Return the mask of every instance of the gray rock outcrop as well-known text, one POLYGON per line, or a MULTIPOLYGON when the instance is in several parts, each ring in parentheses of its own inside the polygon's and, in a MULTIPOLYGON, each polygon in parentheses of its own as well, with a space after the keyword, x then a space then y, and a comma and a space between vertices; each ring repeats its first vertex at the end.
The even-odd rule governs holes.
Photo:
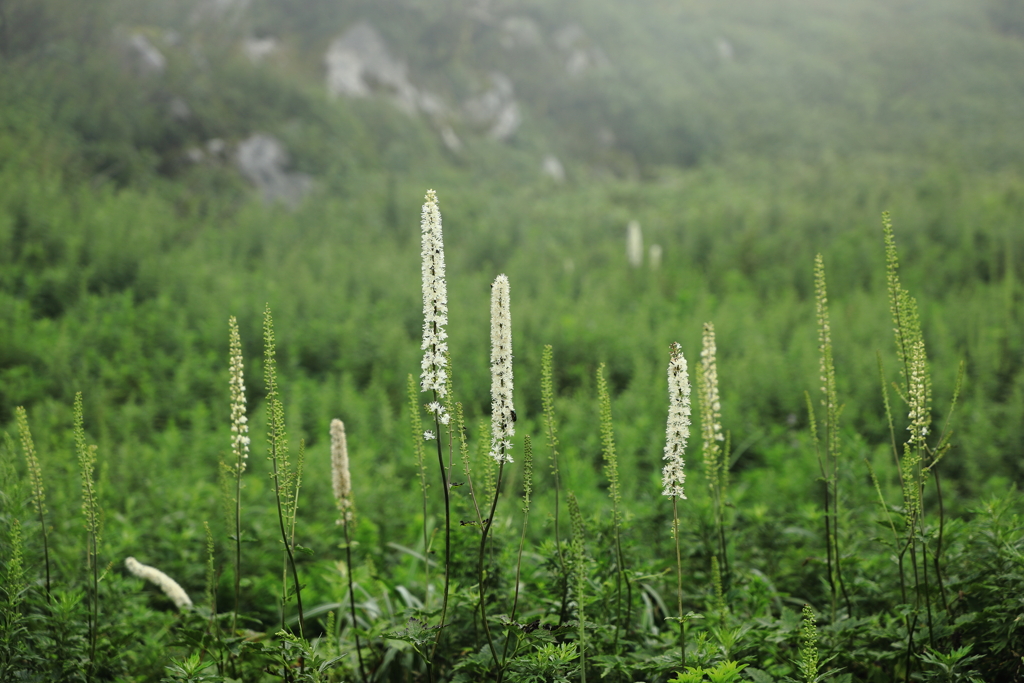
POLYGON ((326 86, 329 93, 335 96, 366 97, 376 91, 383 91, 390 95, 402 109, 413 115, 418 109, 418 92, 409 80, 406 64, 392 55, 378 32, 368 22, 362 21, 357 23, 330 44, 324 58, 327 71, 326 86))
POLYGON ((565 66, 567 74, 574 77, 578 76, 591 69, 608 67, 609 63, 603 51, 593 45, 583 28, 577 24, 570 24, 556 31, 553 37, 553 41, 558 50, 562 53, 565 59, 565 66))
POLYGON ((257 187, 266 203, 280 201, 292 207, 296 206, 312 187, 312 179, 306 174, 285 171, 289 163, 289 155, 283 143, 273 136, 262 133, 256 133, 239 143, 235 156, 235 163, 240 172, 257 187))
POLYGON ((162 76, 166 69, 166 58, 143 34, 135 32, 129 35, 123 42, 123 52, 126 64, 132 72, 141 77, 157 77, 162 76))
POLYGON ((508 77, 495 71, 491 76, 492 87, 484 93, 465 102, 463 108, 467 120, 477 126, 488 129, 488 134, 494 139, 505 142, 517 132, 522 120, 519 107, 515 99, 512 83, 508 77))

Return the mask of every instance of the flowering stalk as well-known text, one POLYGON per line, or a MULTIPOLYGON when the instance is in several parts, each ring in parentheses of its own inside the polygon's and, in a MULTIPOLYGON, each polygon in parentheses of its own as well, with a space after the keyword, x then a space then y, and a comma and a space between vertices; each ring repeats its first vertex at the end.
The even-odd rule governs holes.
POLYGON ((421 213, 421 266, 424 322, 421 349, 423 353, 421 364, 421 391, 431 391, 434 399, 426 407, 434 417, 436 432, 425 431, 422 436, 426 440, 436 439, 445 510, 445 580, 442 601, 441 620, 430 656, 427 660, 428 677, 432 679, 431 665, 444 629, 449 595, 451 554, 450 477, 445 465, 440 437, 441 426, 450 424, 451 416, 442 401, 447 402, 449 372, 447 334, 445 327, 448 321, 447 293, 441 215, 439 211, 436 194, 432 189, 427 191, 421 213))
POLYGON ((285 606, 289 593, 287 585, 287 572, 290 567, 297 602, 299 634, 304 639, 304 619, 301 598, 301 586, 294 557, 294 534, 297 506, 298 480, 302 465, 301 452, 297 471, 292 471, 288 456, 287 438, 285 430, 284 409, 279 394, 276 376, 276 346, 271 312, 268 303, 264 313, 264 370, 268 419, 267 437, 272 468, 271 476, 273 480, 280 530, 285 552, 283 571, 281 613, 282 631, 285 627, 285 606))
POLYGON ((217 575, 215 561, 215 543, 209 522, 204 520, 204 527, 206 538, 206 548, 207 552, 205 596, 209 611, 209 617, 208 632, 216 637, 220 637, 217 616, 217 575))
POLYGON ((568 588, 569 584, 560 536, 559 510, 560 478, 558 463, 558 445, 557 430, 554 411, 553 354, 553 349, 551 345, 545 345, 542 352, 541 373, 541 389, 544 424, 548 445, 551 450, 551 464, 554 481, 554 522, 555 542, 561 575, 562 585, 561 607, 559 614, 559 624, 564 622, 568 596, 568 588))
POLYGON ((84 430, 84 410, 81 392, 76 392, 73 411, 73 432, 82 481, 82 506, 87 532, 87 566, 92 575, 91 607, 88 626, 90 643, 90 660, 94 662, 98 636, 99 599, 98 590, 99 577, 98 562, 98 547, 100 543, 100 512, 94 476, 96 461, 96 445, 87 445, 84 430))
POLYGON ((509 282, 507 276, 499 275, 492 284, 491 307, 491 446, 490 455, 497 463, 513 462, 508 452, 511 448, 510 438, 514 435, 515 410, 513 404, 513 388, 510 309, 509 300, 509 282))
POLYGON ((931 385, 922 331, 916 301, 902 285, 899 278, 899 263, 891 221, 887 212, 882 216, 887 268, 887 283, 898 357, 904 382, 896 391, 907 403, 910 435, 903 447, 902 458, 894 451, 903 492, 907 532, 907 540, 900 557, 909 549, 915 580, 916 602, 921 603, 922 582, 929 634, 933 633, 927 554, 927 545, 923 521, 922 495, 924 483, 923 457, 927 449, 926 438, 930 424, 931 385), (924 557, 919 567, 917 555, 918 530, 921 534, 921 550, 924 557))
POLYGON ((713 323, 709 322, 703 325, 701 360, 697 380, 700 403, 704 469, 712 496, 719 549, 726 575, 728 575, 728 562, 724 529, 723 500, 728 471, 721 443, 725 440, 721 424, 721 406, 719 394, 716 356, 717 350, 713 323))
POLYGON ((802 611, 802 624, 800 632, 800 659, 798 663, 798 668, 805 683, 814 683, 819 680, 818 674, 820 670, 819 653, 817 645, 818 637, 816 625, 816 618, 810 605, 805 604, 802 611))
POLYGON ((173 579, 165 573, 153 567, 140 563, 133 556, 125 559, 125 565, 128 571, 135 576, 150 582, 159 587, 178 609, 183 611, 192 607, 194 603, 182 587, 173 579))
POLYGON ((663 495, 671 497, 673 506, 673 526, 672 531, 675 544, 677 563, 677 596, 680 637, 681 670, 685 670, 685 627, 682 602, 682 578, 678 507, 677 503, 679 499, 687 499, 684 490, 685 474, 683 457, 689 436, 691 408, 691 389, 688 377, 687 363, 679 344, 674 342, 670 347, 670 359, 668 367, 668 380, 669 406, 666 433, 666 444, 663 457, 665 464, 662 471, 663 495))
POLYGON ((27 417, 27 411, 20 406, 16 408, 16 420, 23 451, 25 455, 32 493, 32 501, 40 520, 44 555, 46 599, 50 601, 51 583, 47 528, 45 519, 47 510, 45 500, 45 494, 40 465, 35 449, 27 417))
POLYGON ((616 576, 616 622, 613 640, 613 648, 618 652, 618 634, 622 622, 621 611, 621 584, 625 580, 627 592, 627 606, 625 622, 628 630, 631 619, 631 584, 625 573, 625 566, 621 543, 621 496, 610 397, 604 373, 605 364, 601 363, 596 371, 596 379, 599 407, 601 441, 605 466, 604 470, 609 482, 609 492, 612 502, 612 521, 615 534, 616 576))
POLYGON ((573 492, 569 490, 567 498, 572 531, 572 538, 570 542, 570 562, 572 567, 577 605, 578 641, 581 664, 581 683, 586 683, 586 668, 585 645, 586 630, 585 625, 585 586, 587 578, 587 568, 583 520, 577 499, 573 492))
POLYGON ((346 433, 344 423, 339 419, 333 419, 330 426, 331 445, 332 485, 336 503, 339 513, 338 524, 342 525, 345 539, 345 547, 348 576, 351 621, 362 680, 367 681, 357 626, 354 596, 353 568, 351 557, 351 543, 349 526, 353 519, 353 506, 346 433))
POLYGON ((237 319, 233 315, 229 319, 229 385, 231 405, 231 445, 234 462, 229 469, 235 480, 234 495, 235 539, 234 576, 234 611, 232 617, 232 633, 236 630, 237 618, 240 608, 241 548, 241 476, 245 469, 249 452, 250 440, 247 421, 242 349, 237 319))
POLYGON ((824 455, 819 447, 816 435, 814 441, 824 488, 824 513, 827 568, 831 597, 833 622, 836 617, 838 594, 842 592, 848 614, 852 614, 852 607, 841 572, 841 556, 838 537, 838 466, 840 446, 838 420, 840 411, 837 396, 835 372, 833 357, 825 271, 822 257, 820 253, 815 258, 814 271, 819 349, 819 372, 821 384, 821 404, 824 409, 824 455))
POLYGON ((491 445, 489 455, 499 466, 490 512, 484 523, 481 535, 478 565, 478 582, 481 616, 488 644, 495 666, 501 666, 492 641, 486 614, 484 564, 487 536, 492 525, 500 491, 503 468, 506 462, 514 462, 508 452, 511 448, 510 439, 514 434, 515 411, 513 405, 513 385, 509 281, 503 273, 496 278, 491 288, 491 423, 490 431, 491 445))

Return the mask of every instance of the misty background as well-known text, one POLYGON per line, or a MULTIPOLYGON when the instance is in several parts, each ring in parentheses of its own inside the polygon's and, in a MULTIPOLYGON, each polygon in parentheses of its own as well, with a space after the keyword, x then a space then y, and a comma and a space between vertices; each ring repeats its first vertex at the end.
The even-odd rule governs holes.
MULTIPOLYGON (((15 406, 26 405, 61 442, 74 392, 82 389, 102 446, 114 454, 111 475, 134 480, 129 454, 145 448, 169 459, 179 439, 189 438, 212 474, 220 444, 226 319, 238 315, 247 356, 258 357, 262 308, 275 311, 283 372, 295 396, 296 437, 322 443, 333 414, 354 414, 351 440, 373 453, 408 450, 402 426, 406 375, 418 372, 419 298, 417 224, 424 191, 437 189, 445 222, 452 311, 452 346, 471 418, 487 414, 486 287, 498 271, 510 274, 519 377, 535 388, 542 343, 555 345, 561 392, 592 392, 593 369, 602 360, 631 423, 625 438, 640 470, 656 476, 660 390, 664 350, 676 339, 696 355, 702 321, 717 322, 726 413, 746 448, 736 467, 756 466, 806 420, 802 392, 816 381, 811 279, 813 254, 824 252, 837 319, 836 357, 851 426, 880 439, 875 348, 891 361, 880 231, 880 212, 892 210, 908 283, 920 300, 940 398, 951 395, 957 361, 967 358, 972 458, 954 465, 967 483, 1018 472, 1024 432, 1015 416, 1024 404, 1020 304, 1024 228, 1024 4, 1013 0, 856 0, 566 2, 174 0, 0 0, 0 424, 11 424, 15 406), (639 258, 626 252, 627 225, 639 228, 639 258)), ((527 422, 540 410, 533 391, 522 398, 527 422)), ((580 427, 580 451, 593 448, 595 436, 580 427)), ((263 388, 254 370, 252 404, 259 407, 263 388)))

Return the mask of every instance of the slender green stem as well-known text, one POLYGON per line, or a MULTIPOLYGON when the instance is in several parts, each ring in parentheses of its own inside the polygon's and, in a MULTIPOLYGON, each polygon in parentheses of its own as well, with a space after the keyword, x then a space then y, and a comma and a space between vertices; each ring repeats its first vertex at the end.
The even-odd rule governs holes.
POLYGON ((685 670, 686 664, 685 625, 683 615, 682 592, 682 571, 681 554, 679 534, 679 520, 678 513, 677 496, 672 496, 673 512, 673 535, 675 543, 675 547, 677 564, 677 600, 680 637, 681 671, 685 670))
MULTIPOLYGON (((287 567, 290 567, 296 596, 298 615, 299 632, 300 638, 304 638, 304 620, 301 596, 301 589, 293 552, 293 544, 286 529, 284 509, 281 492, 282 485, 280 479, 278 450, 275 443, 272 447, 273 476, 275 485, 275 493, 280 531, 282 535, 282 541, 285 547, 287 567)), ((282 600, 282 629, 284 625, 283 617, 284 613, 284 603, 287 595, 287 591, 285 586, 285 595, 282 600)))
POLYGON ((561 593, 559 616, 559 625, 565 622, 568 600, 569 582, 560 535, 560 521, 559 517, 560 503, 559 499, 561 487, 557 445, 558 445, 557 430, 554 411, 553 354, 552 345, 545 345, 542 354, 541 382, 544 423, 548 446, 551 450, 551 465, 554 482, 554 523, 555 543, 560 573, 561 593))
POLYGON ((351 557, 351 543, 348 522, 343 518, 342 522, 345 540, 346 561, 348 569, 348 580, 351 621, 361 676, 364 683, 368 680, 361 651, 361 648, 356 617, 355 604, 353 572, 353 567, 351 557))
POLYGON ((240 573, 241 563, 241 506, 240 501, 241 479, 241 473, 236 462, 235 515, 235 542, 234 573, 234 610, 232 616, 232 622, 231 631, 233 635, 237 627, 237 619, 240 609, 240 581, 241 577, 240 573))

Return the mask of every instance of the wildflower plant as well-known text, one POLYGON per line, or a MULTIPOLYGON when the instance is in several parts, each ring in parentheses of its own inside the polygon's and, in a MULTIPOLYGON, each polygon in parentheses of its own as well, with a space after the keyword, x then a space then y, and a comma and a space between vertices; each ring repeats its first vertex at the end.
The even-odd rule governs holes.
POLYGON ((560 535, 560 500, 561 480, 558 459, 558 446, 557 425, 554 409, 553 351, 552 345, 545 345, 542 352, 541 371, 541 392, 544 430, 551 455, 551 467, 554 489, 554 537, 562 583, 561 604, 559 615, 560 624, 564 620, 568 590, 565 560, 560 535))
POLYGON ((818 645, 818 634, 816 624, 816 619, 813 609, 810 605, 805 604, 802 610, 802 625, 800 631, 800 659, 797 664, 804 683, 816 683, 820 667, 818 645))
POLYGON ((351 551, 351 540, 349 527, 353 520, 354 510, 346 433, 344 423, 339 419, 333 419, 330 425, 332 486, 339 515, 337 522, 343 527, 345 545, 351 624, 355 637, 355 647, 359 663, 360 672, 363 680, 367 679, 357 627, 355 607, 354 584, 351 551))
POLYGON ((27 413, 23 407, 19 406, 15 411, 18 430, 26 461, 31 491, 31 500, 40 522, 44 556, 45 578, 45 589, 48 601, 50 598, 51 587, 50 564, 47 527, 46 519, 47 511, 41 468, 28 422, 27 413))
POLYGON ((95 478, 96 456, 96 445, 87 445, 84 428, 84 410, 81 392, 76 392, 73 411, 73 430, 76 452, 80 468, 82 491, 82 508, 87 533, 86 542, 86 550, 87 566, 91 576, 90 605, 88 624, 90 651, 90 659, 94 660, 98 640, 99 618, 99 576, 98 553, 101 537, 101 515, 95 478))
POLYGON ((582 514, 575 494, 569 490, 568 495, 568 505, 572 531, 572 536, 570 544, 570 564, 572 569, 574 593, 577 605, 578 648, 580 656, 580 683, 586 683, 586 636, 585 603, 587 576, 587 562, 585 546, 585 531, 582 514))
POLYGON ((672 533, 675 544, 677 567, 677 602, 680 637, 681 667, 686 667, 685 642, 685 626, 682 599, 682 564, 679 528, 678 500, 687 498, 684 492, 685 473, 684 468, 684 455, 689 437, 691 408, 691 391, 686 360, 680 345, 674 342, 670 347, 670 358, 667 371, 668 383, 669 405, 666 432, 666 444, 663 457, 665 462, 662 472, 663 495, 671 497, 673 509, 673 522, 672 533))
POLYGON ((625 565, 621 541, 621 492, 612 416, 610 395, 604 373, 605 366, 602 362, 596 372, 596 382, 598 397, 602 450, 605 463, 604 471, 609 483, 609 492, 612 502, 612 520, 615 541, 616 573, 616 625, 613 639, 617 649, 619 629, 622 622, 621 603, 622 582, 625 581, 627 595, 625 624, 630 624, 632 599, 631 583, 625 573, 625 565))
POLYGON ((500 492, 504 465, 512 461, 509 451, 513 448, 510 440, 514 433, 515 411, 513 405, 513 385, 510 294, 508 278, 503 274, 496 277, 491 288, 491 392, 490 458, 499 464, 489 514, 483 521, 479 550, 478 569, 479 607, 487 641, 495 666, 500 664, 491 636, 486 613, 484 562, 488 535, 493 523, 500 492))
POLYGON ((300 638, 304 631, 304 622, 300 583, 294 556, 294 535, 297 512, 298 489, 302 463, 300 454, 298 466, 293 470, 289 459, 283 407, 276 379, 276 346, 272 316, 268 303, 264 313, 264 379, 266 388, 268 459, 271 463, 271 477, 273 482, 279 527, 284 548, 281 609, 282 630, 285 625, 285 607, 291 594, 295 596, 297 605, 300 638), (290 569, 293 591, 289 591, 287 578, 290 569))
POLYGON ((724 524, 724 497, 728 472, 727 460, 728 454, 722 449, 722 444, 725 440, 721 423, 721 406, 718 383, 716 337, 713 323, 708 322, 703 325, 701 358, 697 379, 698 393, 701 416, 702 447, 704 470, 712 497, 718 543, 718 550, 727 574, 728 570, 724 524))
POLYGON ((815 258, 814 269, 815 295, 819 350, 820 403, 824 411, 824 448, 819 442, 813 409, 809 416, 823 488, 827 577, 830 588, 833 620, 835 620, 839 593, 843 596, 849 614, 852 610, 842 573, 838 526, 839 501, 838 480, 840 450, 839 429, 839 419, 840 407, 838 403, 832 345, 824 262, 819 253, 815 258))
POLYGON ((233 513, 235 550, 234 557, 234 609, 232 617, 232 631, 236 630, 238 613, 240 608, 241 578, 241 548, 242 544, 241 511, 242 474, 245 470, 250 447, 244 378, 244 367, 241 342, 237 319, 232 315, 229 319, 229 384, 231 419, 231 450, 234 461, 227 466, 227 473, 234 477, 233 497, 233 513))
POLYGON ((424 431, 423 440, 437 440, 437 450, 445 508, 445 576, 440 623, 428 662, 428 677, 432 677, 429 668, 444 630, 448 604, 451 568, 451 551, 450 470, 446 467, 440 438, 442 425, 449 426, 451 416, 446 408, 450 376, 447 338, 448 308, 442 224, 436 193, 432 190, 427 191, 421 213, 421 268, 423 305, 422 352, 420 386, 422 392, 431 392, 433 399, 425 407, 434 417, 436 432, 424 431))

